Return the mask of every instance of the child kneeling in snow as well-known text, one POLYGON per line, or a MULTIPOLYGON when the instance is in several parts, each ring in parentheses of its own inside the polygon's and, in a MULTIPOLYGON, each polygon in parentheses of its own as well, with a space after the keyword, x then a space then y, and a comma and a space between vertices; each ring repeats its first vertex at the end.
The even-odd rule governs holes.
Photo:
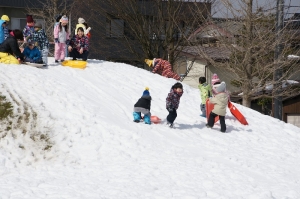
POLYGON ((150 113, 151 101, 152 99, 149 92, 149 88, 147 87, 146 86, 144 93, 143 91, 142 97, 138 100, 134 106, 134 113, 133 111, 134 122, 140 122, 141 118, 141 113, 143 113, 144 117, 143 119, 146 125, 147 124, 151 124, 151 111, 150 113))
POLYGON ((226 86, 225 82, 221 82, 221 84, 215 84, 213 87, 215 94, 212 98, 209 99, 209 103, 215 104, 214 105, 214 109, 210 112, 208 123, 205 125, 209 128, 212 128, 214 125, 215 117, 219 116, 221 127, 221 132, 225 133, 226 131, 225 116, 226 112, 226 108, 228 104, 228 94, 224 91, 226 91, 226 86))
POLYGON ((43 63, 42 58, 40 52, 35 45, 35 43, 36 42, 32 41, 30 42, 29 42, 27 47, 24 49, 23 54, 25 58, 25 62, 36 63, 42 64, 43 63))

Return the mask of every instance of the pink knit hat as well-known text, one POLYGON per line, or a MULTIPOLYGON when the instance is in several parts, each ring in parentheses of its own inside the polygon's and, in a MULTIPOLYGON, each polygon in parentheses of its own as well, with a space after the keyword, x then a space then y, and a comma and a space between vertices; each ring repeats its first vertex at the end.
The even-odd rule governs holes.
POLYGON ((67 23, 68 23, 68 17, 65 15, 64 14, 60 20, 60 22, 67 23))
POLYGON ((218 82, 220 82, 220 80, 217 74, 213 74, 211 82, 212 84, 213 85, 218 82))

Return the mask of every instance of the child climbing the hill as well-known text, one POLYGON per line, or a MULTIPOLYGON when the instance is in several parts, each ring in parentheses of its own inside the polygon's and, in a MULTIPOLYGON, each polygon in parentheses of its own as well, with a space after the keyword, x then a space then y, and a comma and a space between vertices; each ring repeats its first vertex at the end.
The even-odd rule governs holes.
POLYGON ((151 106, 151 101, 152 99, 149 92, 149 88, 147 87, 146 87, 143 93, 141 98, 138 100, 134 106, 133 116, 134 118, 134 122, 135 122, 139 123, 141 119, 141 112, 144 116, 143 121, 144 119, 145 124, 151 124, 151 114, 150 110, 151 106))
POLYGON ((69 44, 70 39, 69 41, 68 23, 68 18, 65 14, 60 20, 60 22, 59 24, 55 26, 54 30, 55 48, 55 61, 56 63, 60 62, 58 61, 59 59, 62 63, 64 61, 66 54, 66 45, 69 44))
POLYGON ((167 97, 166 100, 166 109, 167 109, 169 113, 167 117, 167 125, 171 128, 173 128, 173 124, 177 116, 177 114, 176 110, 178 109, 180 101, 180 99, 183 93, 183 88, 182 84, 178 82, 179 83, 175 83, 171 88, 170 92, 167 97))
POLYGON ((216 84, 213 86, 213 90, 217 93, 209 100, 210 103, 214 104, 214 108, 210 113, 208 122, 206 125, 208 128, 212 128, 214 125, 215 117, 218 116, 219 116, 221 127, 221 132, 225 133, 226 131, 225 116, 226 112, 226 108, 228 104, 228 94, 224 91, 226 90, 226 86, 225 82, 221 82, 220 84, 216 84))
POLYGON ((153 60, 149 59, 145 59, 146 64, 150 67, 153 67, 152 73, 156 73, 160 75, 168 78, 172 78, 176 80, 180 80, 180 76, 174 72, 173 73, 172 67, 169 61, 158 58, 154 58, 153 60))
POLYGON ((211 87, 208 83, 207 85, 206 78, 204 77, 200 77, 199 79, 199 83, 198 87, 200 91, 201 99, 200 109, 202 113, 200 116, 205 117, 206 117, 206 101, 210 96, 211 98, 212 91, 211 87))

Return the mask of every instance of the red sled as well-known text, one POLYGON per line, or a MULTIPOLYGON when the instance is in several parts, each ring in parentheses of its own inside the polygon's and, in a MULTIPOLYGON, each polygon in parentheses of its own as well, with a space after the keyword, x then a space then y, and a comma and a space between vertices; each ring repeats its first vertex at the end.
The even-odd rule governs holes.
POLYGON ((230 110, 230 111, 235 118, 242 124, 244 125, 248 125, 248 123, 245 118, 239 110, 229 101, 228 103, 228 107, 230 110))
MULTIPOLYGON (((207 123, 209 119, 209 116, 211 112, 214 108, 214 104, 210 103, 209 100, 208 98, 206 101, 206 113, 207 123)), ((215 119, 215 123, 219 120, 219 116, 216 116, 215 119)))
POLYGON ((155 116, 151 116, 150 120, 151 120, 152 123, 157 124, 161 123, 161 119, 159 117, 155 116))

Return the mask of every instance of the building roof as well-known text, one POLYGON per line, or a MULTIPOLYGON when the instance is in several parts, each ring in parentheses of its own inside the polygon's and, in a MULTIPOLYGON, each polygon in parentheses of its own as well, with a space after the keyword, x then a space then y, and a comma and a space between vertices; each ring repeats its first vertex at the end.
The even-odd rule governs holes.
POLYGON ((215 47, 206 47, 200 45, 196 46, 185 46, 181 52, 188 56, 196 57, 197 58, 203 59, 206 57, 201 56, 201 53, 199 52, 203 51, 206 54, 212 59, 216 61, 222 61, 229 60, 230 54, 231 54, 230 50, 226 47, 225 46, 215 47))

